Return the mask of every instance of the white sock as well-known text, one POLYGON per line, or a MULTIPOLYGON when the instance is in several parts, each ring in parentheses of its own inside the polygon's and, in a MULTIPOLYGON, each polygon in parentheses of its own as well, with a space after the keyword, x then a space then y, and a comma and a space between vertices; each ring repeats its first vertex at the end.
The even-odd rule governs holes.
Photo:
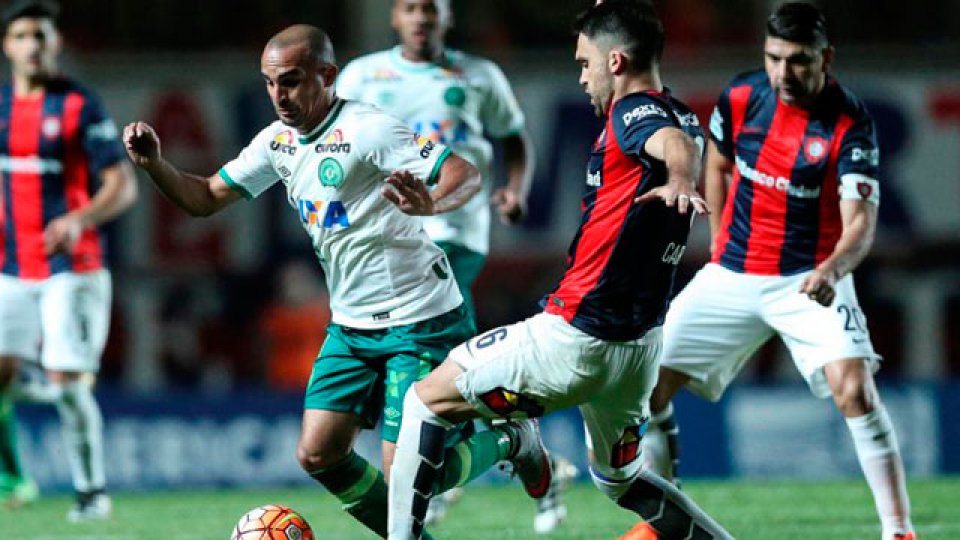
POLYGON ((42 404, 55 404, 60 400, 61 394, 61 387, 48 381, 30 381, 28 382, 14 384, 11 390, 11 396, 15 401, 42 404))
POLYGON ((651 471, 668 480, 673 480, 673 470, 672 457, 669 451, 668 434, 661 430, 660 423, 672 417, 673 413, 673 406, 671 402, 663 411, 654 414, 648 424, 648 428, 641 441, 642 450, 643 468, 651 471))
POLYGON ((891 539, 894 534, 902 534, 914 530, 910 518, 910 504, 906 486, 904 469, 894 428, 885 408, 880 403, 875 410, 863 416, 845 419, 851 433, 859 461, 874 498, 875 505, 882 524, 882 539, 891 539))
POLYGON ((414 387, 410 387, 404 398, 402 421, 394 458, 390 471, 388 515, 388 540, 415 540, 421 537, 425 515, 443 462, 445 435, 452 424, 434 414, 421 400, 414 387))
POLYGON ((62 426, 62 433, 73 480, 74 487, 77 492, 86 492, 105 488, 105 479, 103 449, 103 421, 99 407, 89 385, 79 381, 61 385, 62 394, 57 404, 62 426))

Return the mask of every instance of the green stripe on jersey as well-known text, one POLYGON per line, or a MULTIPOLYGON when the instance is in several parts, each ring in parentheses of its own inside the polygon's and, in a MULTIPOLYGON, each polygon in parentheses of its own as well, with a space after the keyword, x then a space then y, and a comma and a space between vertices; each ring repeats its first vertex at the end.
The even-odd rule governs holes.
POLYGON ((432 170, 426 181, 426 185, 431 186, 436 184, 438 175, 443 162, 450 156, 451 152, 450 148, 446 146, 439 157, 438 157, 432 170))
POLYGON ((321 137, 333 124, 344 106, 345 100, 337 98, 325 120, 321 123, 319 127, 310 134, 298 138, 300 144, 308 144, 312 143, 321 137))
POLYGON ((226 183, 230 188, 242 195, 245 199, 250 200, 254 199, 254 197, 246 188, 239 184, 231 178, 224 168, 219 169, 219 175, 226 183))

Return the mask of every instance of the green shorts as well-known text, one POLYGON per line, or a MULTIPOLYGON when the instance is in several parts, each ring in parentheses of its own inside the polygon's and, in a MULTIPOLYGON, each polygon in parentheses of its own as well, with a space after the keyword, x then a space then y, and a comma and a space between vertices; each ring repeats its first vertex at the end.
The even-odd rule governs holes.
POLYGON ((451 349, 475 335, 475 325, 465 305, 433 318, 416 323, 373 330, 351 328, 332 323, 328 326, 326 339, 313 368, 305 396, 304 408, 352 413, 361 418, 365 428, 369 429, 375 426, 383 411, 382 440, 396 442, 399 432, 404 394, 413 382, 423 378, 444 360, 451 349))
POLYGON ((481 272, 486 260, 486 255, 474 251, 455 243, 441 241, 436 243, 446 254, 458 286, 459 290, 472 317, 476 318, 476 313, 471 291, 472 286, 481 272))

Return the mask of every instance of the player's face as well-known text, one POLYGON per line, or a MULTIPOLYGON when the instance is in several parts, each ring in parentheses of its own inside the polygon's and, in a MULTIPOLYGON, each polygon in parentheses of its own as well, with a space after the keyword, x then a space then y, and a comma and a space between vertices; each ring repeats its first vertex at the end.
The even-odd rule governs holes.
POLYGON ((447 0, 395 0, 392 12, 391 24, 399 36, 404 53, 416 60, 433 60, 442 49, 444 36, 450 25, 450 9, 447 0))
POLYGON ((15 20, 10 24, 4 37, 3 45, 4 53, 10 62, 14 75, 30 78, 41 78, 52 75, 56 70, 56 60, 60 50, 60 37, 52 21, 46 18, 23 17, 15 20))
POLYGON ((278 117, 284 124, 306 133, 322 121, 329 109, 332 98, 330 88, 334 82, 337 70, 336 66, 318 63, 308 54, 305 46, 296 45, 281 48, 268 46, 261 57, 261 71, 266 88, 278 117))
POLYGON ((575 59, 581 68, 579 82, 589 96, 598 117, 604 116, 612 100, 614 93, 613 75, 609 68, 606 53, 584 34, 580 34, 578 38, 577 47, 575 54, 575 59))
POLYGON ((810 105, 825 83, 826 71, 829 65, 830 48, 819 48, 768 36, 764 45, 765 68, 772 87, 777 90, 780 98, 784 103, 801 106, 810 105))

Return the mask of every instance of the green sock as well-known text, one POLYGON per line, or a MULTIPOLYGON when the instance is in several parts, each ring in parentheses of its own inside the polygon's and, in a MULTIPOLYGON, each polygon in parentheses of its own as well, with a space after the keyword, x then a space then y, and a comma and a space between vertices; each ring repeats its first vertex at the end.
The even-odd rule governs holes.
POLYGON ((496 430, 489 430, 476 433, 469 438, 446 450, 437 489, 441 493, 457 486, 462 486, 474 479, 500 461, 506 458, 510 450, 511 443, 508 437, 496 430))
POLYGON ((8 392, 0 392, 0 477, 12 484, 20 483, 24 478, 18 455, 16 433, 16 419, 14 413, 13 402, 8 392))

